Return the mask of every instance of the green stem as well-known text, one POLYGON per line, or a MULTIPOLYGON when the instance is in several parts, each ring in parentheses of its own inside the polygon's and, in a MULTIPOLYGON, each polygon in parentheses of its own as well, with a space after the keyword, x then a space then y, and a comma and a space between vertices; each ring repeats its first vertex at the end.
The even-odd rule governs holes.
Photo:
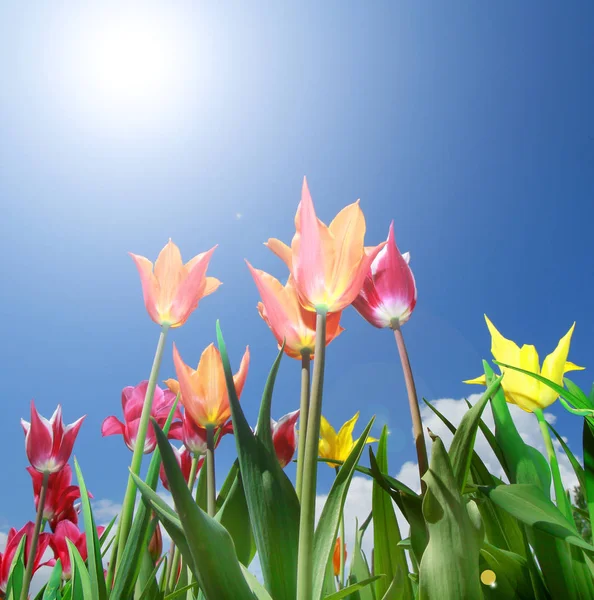
POLYGON ((299 420, 300 422, 299 428, 298 451, 297 465, 296 488, 297 497, 301 499, 303 472, 303 466, 306 438, 307 427, 310 397, 310 375, 311 353, 309 349, 303 349, 301 352, 302 357, 301 376, 301 394, 299 420))
POLYGON ((29 551, 28 558, 21 591, 20 600, 27 600, 30 585, 33 573, 33 570, 40 532, 43 519, 43 514, 47 492, 50 472, 44 472, 39 498, 37 514, 33 534, 29 551))
POLYGON ((573 522, 572 510, 565 491, 562 481, 558 462, 546 420, 543 411, 539 408, 535 408, 533 411, 537 418, 547 453, 552 474, 553 481, 557 506, 569 521, 573 522))
POLYGON ((418 467, 422 494, 426 489, 426 485, 422 478, 428 468, 428 462, 427 453, 422 423, 414 379, 406 347, 398 319, 393 319, 391 323, 399 353, 407 389, 409 404, 413 427, 413 433, 418 461, 418 467))
MULTIPOLYGON (((339 547, 340 557, 339 584, 339 589, 342 589, 345 585, 344 575, 345 575, 344 551, 345 547, 345 533, 344 512, 344 508, 341 514, 340 525, 340 533, 339 531, 340 542, 339 547)), ((335 468, 337 476, 341 467, 336 466, 335 468)))
POLYGON ((312 381, 311 403, 309 408, 303 465, 301 507, 299 529, 299 540, 297 574, 297 600, 311 600, 313 596, 313 542, 315 522, 315 508, 318 452, 320 433, 320 423, 322 411, 322 401, 326 339, 326 322, 327 310, 322 307, 317 308, 316 327, 315 360, 312 381))
MULTIPOLYGON (((176 583, 178 566, 180 559, 179 547, 175 546, 172 555, 171 564, 171 568, 168 575, 167 589, 172 592, 176 583)), ((199 459, 199 456, 193 455, 191 464, 191 468, 188 480, 188 488, 191 494, 192 493, 194 484, 196 477, 199 459)), ((173 541, 172 546, 173 548, 173 541)))
MULTIPOLYGON (((117 550, 113 549, 116 556, 122 556, 126 541, 130 530, 136 497, 136 486, 131 474, 139 475, 144 453, 144 447, 152 406, 155 388, 165 346, 165 342, 169 326, 162 325, 159 339, 150 375, 140 420, 130 469, 131 473, 129 477, 118 528, 117 550)), ((111 560, 115 562, 113 555, 111 560)))
POLYGON ((206 466, 207 472, 207 511, 209 516, 214 517, 216 510, 216 496, 215 473, 214 450, 214 427, 210 426, 206 428, 207 436, 206 466))

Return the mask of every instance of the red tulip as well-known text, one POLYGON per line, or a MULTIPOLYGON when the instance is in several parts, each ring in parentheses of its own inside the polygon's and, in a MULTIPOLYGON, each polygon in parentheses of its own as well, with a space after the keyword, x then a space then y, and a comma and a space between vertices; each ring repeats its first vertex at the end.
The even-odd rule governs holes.
MULTIPOLYGON (((47 493, 44 506, 43 514, 43 518, 49 522, 52 531, 55 531, 57 524, 63 520, 69 520, 76 524, 78 521, 78 512, 74 505, 74 501, 81 497, 79 487, 75 485, 71 485, 72 475, 72 469, 67 463, 62 470, 49 476, 47 493)), ((43 474, 29 466, 27 470, 32 477, 35 506, 37 511, 43 478, 43 474)))
MULTIPOLYGON (((125 423, 120 422, 115 416, 108 416, 103 422, 101 431, 103 436, 117 435, 122 434, 125 442, 129 449, 133 451, 138 433, 139 424, 148 384, 146 380, 135 386, 127 386, 122 392, 122 405, 125 423)), ((163 428, 176 397, 174 393, 156 386, 150 415, 155 418, 160 427, 163 428)), ((156 446, 156 436, 152 427, 148 427, 144 447, 144 454, 152 453, 156 446)), ((181 429, 180 421, 174 421, 171 425, 169 432, 171 438, 176 439, 177 432, 181 429)), ((181 419, 181 411, 177 407, 173 418, 181 419)))
POLYGON ((296 422, 299 416, 299 409, 284 416, 277 422, 272 420, 271 425, 273 441, 276 454, 280 464, 283 468, 291 461, 294 455, 296 447, 296 422))
MULTIPOLYGON (((175 456, 185 481, 188 484, 191 472, 192 456, 185 446, 178 450, 175 446, 172 446, 175 456)), ((160 471, 160 478, 163 485, 168 491, 170 489, 163 464, 161 462, 160 471)), ((199 459, 197 472, 199 471, 205 459, 201 458, 199 459)))
MULTIPOLYGON (((5 593, 11 567, 15 554, 23 535, 26 535, 24 558, 25 564, 28 563, 31 543, 35 526, 33 522, 28 522, 22 529, 18 531, 13 528, 9 531, 4 552, 0 554, 0 592, 5 593)), ((39 537, 33 565, 33 573, 43 566, 53 566, 55 562, 54 558, 41 564, 41 561, 52 536, 48 533, 41 533, 39 537)))
POLYGON ((69 460, 79 430, 86 415, 69 425, 64 426, 61 406, 59 405, 49 421, 43 417, 39 415, 32 400, 31 405, 31 423, 27 422, 21 419, 21 423, 25 433, 25 442, 27 456, 32 467, 41 473, 55 473, 61 470, 69 460))
POLYGON ((393 327, 394 323, 403 324, 410 318, 417 300, 417 291, 413 274, 408 264, 410 258, 408 253, 401 255, 395 243, 393 221, 390 226, 387 243, 374 260, 366 277, 361 291, 353 303, 354 308, 370 323, 379 328, 393 327))
POLYGON ((157 522, 155 530, 149 542, 148 549, 150 556, 155 564, 160 558, 162 554, 163 550, 163 542, 162 535, 159 523, 157 522))
MULTIPOLYGON (((66 540, 68 539, 72 542, 79 552, 83 561, 87 561, 87 551, 86 536, 84 532, 81 532, 75 524, 67 520, 64 520, 59 522, 54 533, 49 541, 50 546, 54 552, 55 556, 60 559, 62 568, 62 579, 67 580, 71 579, 72 572, 68 547, 66 540)), ((97 527, 97 534, 101 535, 105 527, 97 527)))
MULTIPOLYGON (((168 436, 172 439, 182 440, 185 447, 192 455, 205 455, 207 448, 207 436, 206 429, 196 424, 188 412, 189 411, 185 411, 182 418, 182 422, 181 431, 178 427, 173 435, 168 436)), ((228 433, 233 433, 233 426, 230 420, 222 426, 216 429, 214 437, 217 441, 216 446, 220 443, 221 438, 228 433)), ((180 387, 174 379, 170 379, 165 382, 171 389, 180 387)))

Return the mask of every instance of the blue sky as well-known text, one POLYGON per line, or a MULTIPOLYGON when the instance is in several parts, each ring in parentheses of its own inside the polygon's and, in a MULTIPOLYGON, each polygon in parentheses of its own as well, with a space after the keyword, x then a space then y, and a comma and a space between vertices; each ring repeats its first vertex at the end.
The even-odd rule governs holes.
MULTIPOLYGON (((123 495, 130 455, 120 438, 101 439, 100 424, 107 415, 121 416, 120 390, 148 377, 159 330, 145 313, 139 280, 128 251, 154 258, 170 236, 188 259, 218 243, 209 272, 224 282, 219 291, 204 300, 185 326, 171 333, 160 379, 174 376, 170 344, 175 341, 187 362, 197 362, 202 350, 215 339, 215 319, 220 319, 235 370, 247 343, 253 356, 241 404, 254 424, 262 386, 277 350, 274 340, 255 308, 259 296, 243 259, 283 279, 286 267, 261 244, 271 236, 290 241, 303 175, 307 175, 318 216, 327 223, 344 206, 359 198, 367 220, 367 244, 385 240, 392 218, 401 251, 410 251, 419 292, 417 309, 404 329, 420 397, 457 399, 476 391, 460 381, 478 375, 491 343, 482 315, 486 312, 503 334, 520 343, 534 343, 544 359, 574 320, 578 321, 569 359, 591 368, 593 252, 590 238, 594 213, 594 37, 593 3, 499 3, 327 2, 321 3, 127 3, 124 9, 108 1, 93 9, 73 3, 2 4, 0 10, 0 168, 3 343, 0 350, 4 395, 0 434, 4 459, 0 530, 34 518, 20 418, 27 418, 31 398, 48 417, 60 402, 68 423, 87 413, 75 450, 95 498, 119 501, 123 495), (144 65, 146 90, 130 91, 137 65, 114 81, 86 60, 103 54, 117 28, 134 36, 135 28, 163 34, 171 63, 144 65)), ((342 319, 346 332, 328 348, 324 413, 337 426, 361 410, 360 429, 373 414, 392 431, 389 457, 394 473, 414 457, 405 388, 391 332, 375 330, 349 308, 342 319)), ((272 413, 276 418, 298 407, 299 363, 285 356, 275 393, 272 413)), ((557 424, 578 454, 581 423, 556 404, 557 424)), ((235 455, 232 439, 221 443, 218 461, 220 481, 235 455)), ((328 490, 333 471, 320 466, 320 490, 328 490)), ((581 387, 590 388, 590 370, 572 376, 581 387)))

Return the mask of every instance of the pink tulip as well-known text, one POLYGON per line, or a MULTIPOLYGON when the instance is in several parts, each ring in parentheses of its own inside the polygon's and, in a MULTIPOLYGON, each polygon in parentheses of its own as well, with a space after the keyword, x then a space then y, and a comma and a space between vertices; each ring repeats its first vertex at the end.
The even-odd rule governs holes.
MULTIPOLYGON (((185 481, 189 484, 189 480, 191 472, 192 456, 185 446, 178 450, 175 446, 172 446, 175 456, 185 481)), ((163 464, 161 462, 160 471, 160 478, 163 485, 167 490, 170 490, 169 484, 167 478, 163 464)), ((199 471, 205 459, 200 458, 198 465, 197 472, 199 471)))
MULTIPOLYGON (((80 554, 83 561, 87 561, 87 552, 86 535, 78 529, 77 525, 67 520, 64 520, 59 522, 54 533, 49 540, 49 544, 54 552, 56 558, 60 558, 62 569, 62 579, 69 580, 72 575, 72 570, 68 548, 67 539, 71 541, 77 549, 80 554)), ((97 534, 101 535, 105 527, 97 527, 97 534)))
MULTIPOLYGON (((146 380, 135 386, 128 386, 122 390, 122 405, 125 423, 120 422, 115 416, 108 416, 103 422, 101 431, 103 436, 117 435, 122 434, 125 442, 129 449, 133 451, 138 433, 139 424, 148 384, 146 380)), ((160 427, 163 428, 176 397, 174 393, 156 386, 150 415, 155 418, 160 427)), ((156 439, 153 427, 149 426, 147 430, 144 449, 145 454, 151 453, 156 447, 156 439)), ((180 421, 175 421, 170 425, 169 436, 175 440, 181 428, 180 421)), ((173 419, 181 419, 181 411, 177 407, 173 419)))
MULTIPOLYGON (((13 528, 9 530, 4 553, 0 553, 0 592, 5 593, 11 567, 15 554, 23 535, 26 535, 24 559, 26 565, 28 561, 32 539, 35 526, 33 522, 28 522, 22 529, 18 531, 13 528)), ((41 564, 41 561, 52 536, 48 533, 41 533, 39 537, 33 565, 33 574, 42 566, 53 566, 55 562, 54 558, 41 564)))
POLYGON ((272 434, 275 451, 280 464, 283 468, 291 461, 294 455, 297 441, 296 434, 296 422, 299 416, 299 409, 284 416, 277 422, 272 419, 271 424, 272 434))
POLYGON ((31 423, 27 422, 21 419, 21 423, 25 433, 25 442, 27 456, 32 467, 41 473, 55 473, 61 470, 69 460, 79 430, 86 415, 69 425, 64 426, 61 406, 59 405, 49 421, 43 417, 39 415, 32 400, 31 405, 31 423))
POLYGON ((354 308, 370 323, 379 328, 393 327, 396 322, 399 326, 409 320, 416 303, 417 297, 417 291, 413 274, 408 264, 410 258, 408 253, 401 255, 395 243, 393 221, 390 226, 387 243, 373 261, 370 269, 366 277, 361 291, 353 303, 354 308))
MULTIPOLYGON (((207 438, 206 429, 196 424, 188 412, 186 410, 183 414, 181 432, 179 428, 172 435, 168 436, 172 439, 177 439, 183 441, 185 448, 194 455, 205 455, 207 447, 207 438)), ((230 420, 222 426, 216 429, 214 438, 217 439, 216 447, 218 445, 223 436, 229 433, 233 433, 233 426, 230 420)), ((167 380, 170 382, 173 380, 167 380)))
POLYGON ((150 556, 155 564, 160 559, 163 552, 163 541, 162 534, 159 523, 157 522, 154 532, 149 542, 148 549, 150 556))
MULTIPOLYGON (((80 499, 80 492, 79 487, 75 485, 71 485, 72 475, 72 469, 67 463, 62 470, 49 476, 47 493, 44 505, 43 518, 49 522, 52 531, 55 531, 58 523, 63 520, 69 520, 76 524, 78 521, 78 512, 74 505, 75 500, 80 499)), ((27 470, 32 477, 35 506, 37 511, 39 499, 43 479, 43 475, 32 467, 28 467, 27 470)))

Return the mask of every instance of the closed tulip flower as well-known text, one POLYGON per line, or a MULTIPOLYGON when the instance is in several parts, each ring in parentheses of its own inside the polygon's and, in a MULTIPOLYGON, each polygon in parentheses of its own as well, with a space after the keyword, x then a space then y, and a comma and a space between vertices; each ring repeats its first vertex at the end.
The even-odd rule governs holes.
POLYGON ((276 454, 280 464, 283 468, 291 461, 295 453, 297 440, 296 431, 296 422, 299 417, 299 409, 280 418, 278 422, 272 420, 271 424, 272 438, 276 454))
POLYGON ((353 307, 370 323, 376 327, 381 328, 393 327, 396 323, 403 324, 411 317, 417 298, 417 291, 413 274, 409 266, 410 254, 401 255, 395 243, 393 221, 390 226, 387 243, 377 255, 373 261, 365 279, 361 290, 353 303, 353 307))

